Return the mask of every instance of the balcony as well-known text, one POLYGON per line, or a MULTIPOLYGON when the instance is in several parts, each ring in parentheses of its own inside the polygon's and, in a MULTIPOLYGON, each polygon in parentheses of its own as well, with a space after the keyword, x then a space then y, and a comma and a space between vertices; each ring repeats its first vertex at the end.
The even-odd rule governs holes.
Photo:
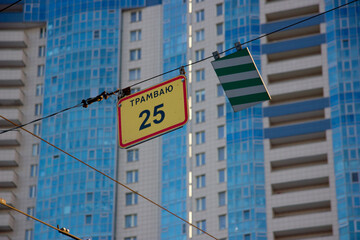
POLYGON ((26 56, 23 50, 16 49, 1 49, 0 52, 0 67, 4 68, 7 67, 24 67, 26 64, 27 63, 26 56))
POLYGON ((23 48, 27 47, 28 43, 28 38, 24 31, 14 30, 15 31, 7 30, 3 30, 1 31, 0 32, 0 48, 23 48))
MULTIPOLYGON (((13 122, 20 125, 21 124, 23 119, 23 115, 21 111, 15 108, 0 108, 1 115, 2 115, 13 122)), ((11 128, 15 126, 11 123, 1 118, 0 119, 0 128, 11 128)))
POLYGON ((9 214, 11 213, 1 213, 0 216, 0 232, 6 232, 13 231, 14 227, 14 223, 15 221, 14 217, 9 214))
POLYGON ((12 89, 8 88, 10 89, 0 89, 0 106, 19 106, 23 105, 24 101, 24 93, 19 89, 12 89))
POLYGON ((0 69, 0 87, 3 87, 24 86, 25 79, 25 75, 23 71, 20 69, 0 69))
POLYGON ((0 167, 14 167, 19 165, 20 156, 18 152, 14 149, 1 149, 0 152, 0 167))
MULTIPOLYGON (((8 205, 15 206, 16 204, 16 199, 15 195, 11 192, 0 192, 0 198, 4 199, 8 205)), ((0 210, 8 209, 7 207, 1 204, 0 206, 0 210)))
POLYGON ((3 134, 0 134, 0 147, 15 147, 20 145, 21 139, 21 133, 18 131, 10 131, 3 134))
POLYGON ((12 188, 17 186, 18 181, 18 177, 17 175, 14 171, 10 170, 0 170, 0 187, 3 188, 12 188))

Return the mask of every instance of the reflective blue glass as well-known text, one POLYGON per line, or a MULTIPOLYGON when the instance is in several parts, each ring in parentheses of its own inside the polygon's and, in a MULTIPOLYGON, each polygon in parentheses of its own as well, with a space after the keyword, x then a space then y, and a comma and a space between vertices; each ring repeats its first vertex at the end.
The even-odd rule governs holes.
MULTIPOLYGON (((186 182, 186 158, 187 154, 186 145, 186 127, 167 134, 162 137, 162 173, 161 202, 163 206, 181 217, 187 219, 186 208, 187 187, 186 182)), ((163 62, 164 60, 163 68, 164 72, 177 68, 186 64, 187 43, 186 33, 187 25, 185 21, 187 10, 187 1, 163 1, 163 62)), ((161 228, 160 232, 162 240, 181 240, 186 239, 186 227, 182 221, 167 212, 161 211, 161 228)), ((177 76, 178 72, 165 75, 166 79, 177 76)))
MULTIPOLYGON (((359 140, 360 132, 360 122, 357 114, 360 110, 359 69, 358 63, 360 59, 359 45, 360 33, 355 24, 360 17, 360 4, 357 2, 348 5, 340 9, 325 15, 326 27, 326 39, 328 56, 330 96, 332 137, 333 141, 334 164, 339 230, 339 239, 349 240, 358 238, 358 233, 360 229, 354 226, 354 221, 360 219, 360 212, 358 208, 358 201, 360 194, 356 173, 360 172, 360 160, 359 162, 360 144, 359 140)), ((331 0, 325 0, 325 9, 328 10, 343 4, 349 1, 331 0)))
MULTIPOLYGON (((229 240, 242 239, 256 239, 261 239, 254 236, 266 236, 265 192, 264 169, 263 135, 262 118, 262 107, 260 105, 234 113, 228 101, 226 105, 227 141, 227 160, 228 214, 228 233, 229 240), (250 217, 250 213, 255 215, 258 217, 250 217), (245 217, 241 217, 244 211, 246 213, 245 217)), ((225 0, 225 41, 226 49, 233 47, 234 42, 244 42, 259 36, 259 0, 243 0, 242 4, 237 1, 225 0)), ((258 67, 260 68, 260 41, 256 40, 248 46, 258 67)))

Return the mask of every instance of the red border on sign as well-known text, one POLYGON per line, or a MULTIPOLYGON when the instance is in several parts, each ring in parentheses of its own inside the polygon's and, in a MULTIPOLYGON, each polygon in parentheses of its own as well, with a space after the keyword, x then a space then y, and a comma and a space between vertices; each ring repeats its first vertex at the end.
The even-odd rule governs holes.
POLYGON ((183 74, 179 76, 171 79, 154 86, 151 87, 138 92, 120 99, 117 105, 118 116, 119 136, 119 143, 120 147, 125 148, 127 148, 137 144, 144 141, 148 140, 157 136, 185 125, 188 120, 187 94, 186 85, 186 78, 183 74), (184 99, 185 117, 184 121, 169 127, 148 135, 135 140, 125 144, 122 143, 121 124, 120 125, 121 119, 121 113, 119 105, 122 101, 135 97, 140 94, 147 92, 151 90, 172 82, 177 80, 179 79, 183 79, 183 87, 184 99))

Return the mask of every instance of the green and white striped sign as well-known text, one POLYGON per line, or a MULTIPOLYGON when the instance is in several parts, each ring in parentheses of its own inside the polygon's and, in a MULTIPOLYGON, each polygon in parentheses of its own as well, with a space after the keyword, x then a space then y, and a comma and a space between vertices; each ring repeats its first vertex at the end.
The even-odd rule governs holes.
POLYGON ((252 57, 247 47, 224 57, 211 62, 223 88, 235 112, 255 105, 271 98, 264 83, 252 57))

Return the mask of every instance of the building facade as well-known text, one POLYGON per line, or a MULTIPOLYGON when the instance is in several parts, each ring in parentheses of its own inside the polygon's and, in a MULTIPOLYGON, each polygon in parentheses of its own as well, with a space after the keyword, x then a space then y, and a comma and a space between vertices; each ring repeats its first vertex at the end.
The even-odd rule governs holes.
MULTIPOLYGON (((141 84, 142 80, 185 65, 188 87, 189 121, 184 127, 163 136, 127 149, 120 149, 117 142, 116 97, 92 104, 87 108, 75 108, 29 127, 42 137, 147 197, 201 229, 221 240, 280 239, 360 239, 360 203, 358 123, 359 53, 359 3, 354 3, 287 29, 246 44, 252 54, 272 97, 271 101, 234 113, 207 58, 215 51, 222 53, 236 42, 242 43, 345 3, 337 0, 266 0, 202 0, 68 1, 27 0, 5 13, 0 13, 0 113, 18 123, 24 123, 77 104, 102 92, 130 86, 133 93, 178 75, 177 71, 141 84)), ((21 131, 0 134, 0 196, 14 206, 56 226, 69 228, 72 234, 85 239, 102 240, 119 239, 128 240, 151 239, 209 239, 205 234, 60 152, 21 131)), ((0 239, 65 239, 57 231, 0 208, 0 239)), ((0 119, 0 128, 5 129, 11 126, 0 119)))

